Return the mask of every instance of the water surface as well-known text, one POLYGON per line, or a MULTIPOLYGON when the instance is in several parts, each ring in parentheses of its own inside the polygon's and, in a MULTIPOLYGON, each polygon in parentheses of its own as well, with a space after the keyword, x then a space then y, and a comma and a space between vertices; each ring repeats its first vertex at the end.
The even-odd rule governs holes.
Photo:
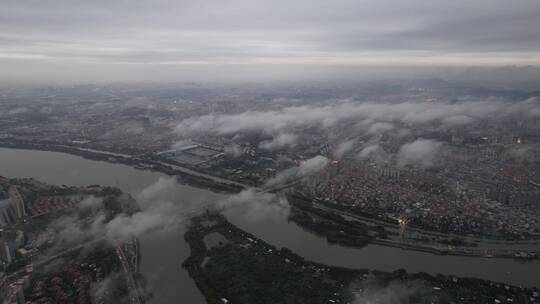
MULTIPOLYGON (((525 263, 510 259, 491 259, 449 256, 441 256, 376 245, 370 245, 361 249, 354 249, 328 244, 325 240, 305 231, 282 216, 269 212, 256 216, 252 213, 246 214, 237 209, 226 211, 227 216, 234 224, 276 246, 285 246, 307 259, 331 265, 355 268, 365 268, 391 271, 401 268, 411 272, 443 273, 451 275, 475 277, 524 286, 540 286, 540 261, 525 263)), ((8 177, 33 177, 44 182, 59 185, 63 184, 80 186, 92 184, 115 186, 135 196, 143 189, 157 182, 165 174, 135 169, 125 165, 90 160, 64 153, 0 148, 0 175, 8 177)), ((180 227, 176 230, 165 233, 151 233, 141 236, 141 271, 148 279, 155 296, 150 303, 205 303, 204 299, 192 281, 181 267, 181 263, 189 254, 189 248, 183 239, 184 228, 180 227)), ((190 208, 219 201, 226 196, 210 191, 176 183, 175 189, 167 194, 175 203, 190 208)))

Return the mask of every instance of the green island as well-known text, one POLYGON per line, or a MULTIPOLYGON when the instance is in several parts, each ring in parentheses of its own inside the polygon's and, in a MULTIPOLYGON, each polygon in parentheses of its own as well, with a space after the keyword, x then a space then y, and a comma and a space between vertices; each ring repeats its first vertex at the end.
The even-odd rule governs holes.
POLYGON ((192 219, 190 226, 184 237, 191 249, 191 254, 182 264, 210 304, 219 303, 270 303, 274 304, 285 303, 436 303, 528 303, 538 295, 538 290, 514 286, 478 279, 438 275, 434 276, 424 273, 410 274, 403 270, 388 272, 375 271, 364 269, 350 269, 319 264, 304 259, 286 248, 277 248, 238 228, 232 224, 222 215, 216 212, 209 211, 192 219))

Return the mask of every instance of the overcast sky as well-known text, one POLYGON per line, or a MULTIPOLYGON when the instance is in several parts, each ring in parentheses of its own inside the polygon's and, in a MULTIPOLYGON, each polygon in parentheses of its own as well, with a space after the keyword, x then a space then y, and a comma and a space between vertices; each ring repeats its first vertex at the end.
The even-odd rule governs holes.
POLYGON ((203 0, 199 1, 133 0, 38 0, 0 0, 0 78, 5 79, 22 77, 59 79, 73 77, 121 77, 136 73, 148 72, 153 77, 167 77, 180 73, 188 74, 194 71, 222 71, 218 67, 235 65, 254 70, 276 66, 379 66, 514 65, 540 65, 540 2, 536 0, 456 0, 452 1, 422 0, 331 0, 203 0))

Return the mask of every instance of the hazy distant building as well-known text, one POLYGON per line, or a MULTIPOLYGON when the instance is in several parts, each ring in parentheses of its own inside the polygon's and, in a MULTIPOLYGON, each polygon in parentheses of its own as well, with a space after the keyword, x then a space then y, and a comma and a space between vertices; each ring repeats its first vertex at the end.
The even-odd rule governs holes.
POLYGON ((0 227, 5 227, 10 226, 16 223, 16 213, 10 199, 2 199, 4 200, 0 200, 0 227))
POLYGON ((456 135, 452 135, 452 139, 451 140, 452 144, 456 145, 460 145, 463 144, 464 140, 464 137, 462 136, 456 135))
POLYGON ((389 166, 385 166, 377 168, 377 172, 378 176, 389 179, 399 179, 401 174, 400 170, 389 166))
POLYGON ((3 237, 0 241, 0 258, 3 262, 7 264, 11 264, 13 261, 15 257, 15 246, 14 241, 7 239, 3 237))
POLYGON ((25 236, 24 231, 20 230, 18 230, 16 231, 15 242, 15 248, 18 249, 24 246, 25 244, 25 236))
POLYGON ((16 213, 17 218, 20 219, 26 216, 26 211, 25 207, 24 202, 19 192, 15 186, 13 186, 9 188, 9 194, 11 202, 12 203, 16 213))

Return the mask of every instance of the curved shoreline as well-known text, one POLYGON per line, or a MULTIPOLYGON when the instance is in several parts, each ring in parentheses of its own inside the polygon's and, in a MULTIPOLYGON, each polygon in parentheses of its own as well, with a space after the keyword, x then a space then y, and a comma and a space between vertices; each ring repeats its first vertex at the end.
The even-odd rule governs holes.
MULTIPOLYGON (((110 163, 118 163, 126 165, 139 170, 148 170, 165 174, 170 176, 174 176, 182 183, 216 192, 228 193, 235 194, 247 188, 248 187, 232 181, 228 183, 215 181, 220 177, 208 177, 203 173, 192 174, 186 171, 194 171, 190 169, 180 170, 172 168, 173 164, 165 164, 152 160, 146 160, 139 157, 130 155, 66 145, 42 143, 32 143, 25 141, 8 141, 0 139, 0 148, 33 150, 57 152, 75 155, 86 159, 102 161, 110 163)), ((489 255, 459 251, 445 250, 414 244, 392 241, 381 239, 371 239, 368 243, 389 247, 400 248, 404 250, 422 252, 438 255, 448 255, 479 258, 501 258, 525 261, 539 259, 538 254, 534 259, 530 258, 522 258, 514 256, 521 251, 513 251, 513 254, 505 254, 489 255)), ((505 241, 502 241, 485 239, 486 243, 498 243, 505 246, 505 241)), ((427 231, 430 233, 450 238, 456 236, 451 234, 446 235, 435 232, 427 231)), ((382 225, 391 225, 391 223, 383 222, 382 225)), ((339 245, 348 247, 345 243, 339 245)), ((294 223, 298 225, 303 228, 300 224, 294 223)))
MULTIPOLYGON (((247 298, 237 296, 246 294, 245 288, 237 291, 236 287, 251 286, 246 290, 272 289, 276 281, 286 280, 289 276, 303 282, 308 278, 316 280, 322 278, 323 282, 328 282, 345 288, 333 290, 333 295, 347 295, 350 291, 348 287, 352 281, 359 282, 368 275, 393 280, 398 278, 401 282, 420 279, 436 287, 431 290, 438 290, 444 289, 450 291, 461 290, 453 297, 461 302, 470 294, 478 291, 485 292, 491 285, 500 288, 506 294, 518 285, 501 285, 491 280, 444 274, 429 274, 425 272, 410 272, 403 269, 393 270, 369 270, 371 268, 342 266, 334 265, 304 257, 285 246, 280 248, 275 246, 231 223, 223 216, 218 213, 207 212, 192 219, 192 223, 184 235, 184 239, 190 247, 190 255, 182 264, 206 298, 209 303, 225 303, 219 300, 225 298, 235 302, 249 303, 251 299, 246 302, 240 301, 247 298), (226 279, 225 286, 218 281, 213 280, 215 274, 230 273, 222 270, 231 266, 235 273, 241 272, 246 274, 230 278, 232 284, 226 279), (206 240, 209 235, 221 236, 220 241, 211 243, 206 240), (269 274, 273 280, 266 281, 252 278, 263 277, 269 274), (337 271, 341 274, 335 277, 326 277, 337 271), (441 281, 453 282, 451 287, 441 281), (313 274, 309 273, 312 269, 317 272, 313 274), (318 271, 324 268, 324 272, 318 271)), ((342 298, 341 301, 318 301, 310 298, 309 303, 344 303, 348 300, 342 298)), ((475 295, 472 299, 474 303, 488 303, 487 299, 483 300, 475 295)), ((274 290, 274 294, 268 298, 274 299, 282 289, 274 290)), ((535 287, 531 285, 530 290, 536 291, 535 287)), ((261 295, 257 293, 251 296, 258 297, 261 295)), ((516 298, 512 302, 520 303, 516 298)), ((294 290, 302 290, 296 286, 294 290)), ((299 300, 298 303, 307 303, 299 300)), ((520 285, 519 290, 524 290, 520 285)), ((311 281, 309 285, 316 283, 311 281)), ((300 296, 296 299, 304 299, 300 296)))
MULTIPOLYGON (((504 243, 499 243, 500 248, 486 247, 490 242, 470 242, 478 246, 448 246, 438 242, 431 245, 425 242, 405 242, 394 239, 394 241, 386 237, 374 237, 372 236, 368 238, 367 243, 398 248, 405 250, 409 250, 429 253, 439 255, 448 255, 469 257, 514 259, 522 261, 527 261, 539 259, 540 248, 529 249, 506 247, 504 243), (524 256, 519 254, 526 251, 528 255, 524 256), (477 245, 485 245, 483 247, 477 245)), ((294 210, 298 209, 313 216, 320 217, 322 212, 324 221, 339 224, 346 227, 350 227, 354 223, 361 223, 365 224, 373 229, 374 225, 394 230, 390 231, 385 230, 384 233, 397 235, 397 226, 377 221, 371 221, 347 212, 326 206, 321 206, 319 202, 310 198, 293 194, 289 196, 289 202, 294 210), (325 215, 323 214, 331 214, 332 216, 325 215)), ((345 242, 336 242, 343 246, 357 248, 362 246, 348 245, 355 242, 348 242, 346 234, 340 234, 345 236, 345 242)), ((293 219, 292 221, 301 227, 313 233, 312 229, 293 219)), ((439 234, 440 239, 437 241, 446 240, 455 236, 439 234)), ((315 233, 324 237, 337 231, 328 231, 328 233, 315 233)), ((515 243, 511 245, 520 245, 515 243)), ((532 245, 538 245, 536 242, 532 245)))
POLYGON ((102 161, 112 163, 120 163, 132 167, 136 169, 153 171, 176 177, 183 183, 197 187, 225 193, 237 193, 245 189, 246 186, 233 181, 226 181, 218 177, 210 176, 200 172, 196 172, 190 169, 171 164, 167 164, 153 160, 130 155, 73 146, 61 144, 37 143, 33 143, 25 141, 6 141, 0 139, 0 148, 19 149, 45 151, 65 153, 82 157, 86 159, 102 161))
MULTIPOLYGON (((441 274, 481 279, 518 286, 540 286, 538 275, 540 268, 540 261, 523 262, 513 259, 493 259, 450 256, 444 256, 411 250, 403 250, 393 247, 370 244, 364 248, 351 248, 328 243, 325 239, 305 230, 291 222, 278 211, 273 211, 255 221, 240 208, 232 208, 224 211, 224 215, 236 226, 279 248, 286 247, 307 259, 324 264, 355 269, 377 269, 390 272, 402 268, 411 273, 425 272, 434 275, 441 274)), ((148 170, 137 170, 128 166, 98 161, 93 161, 63 153, 8 149, 0 149, 1 158, 4 163, 1 170, 3 175, 21 178, 32 176, 41 181, 56 185, 73 185, 80 186, 101 184, 111 187, 119 187, 124 192, 134 194, 166 177, 166 175, 148 170)), ((160 303, 160 299, 172 297, 190 299, 189 303, 204 303, 203 298, 186 271, 166 265, 177 265, 179 256, 182 260, 189 255, 186 244, 182 238, 177 237, 186 231, 182 228, 173 234, 165 234, 161 237, 155 238, 155 234, 141 237, 142 260, 140 273, 147 275, 154 274, 157 268, 163 269, 156 278, 159 285, 150 302, 160 303), (181 288, 173 281, 181 282, 181 288)), ((188 208, 225 198, 223 194, 176 183, 170 184, 174 193, 178 193, 178 203, 182 204, 186 203, 188 208)))

